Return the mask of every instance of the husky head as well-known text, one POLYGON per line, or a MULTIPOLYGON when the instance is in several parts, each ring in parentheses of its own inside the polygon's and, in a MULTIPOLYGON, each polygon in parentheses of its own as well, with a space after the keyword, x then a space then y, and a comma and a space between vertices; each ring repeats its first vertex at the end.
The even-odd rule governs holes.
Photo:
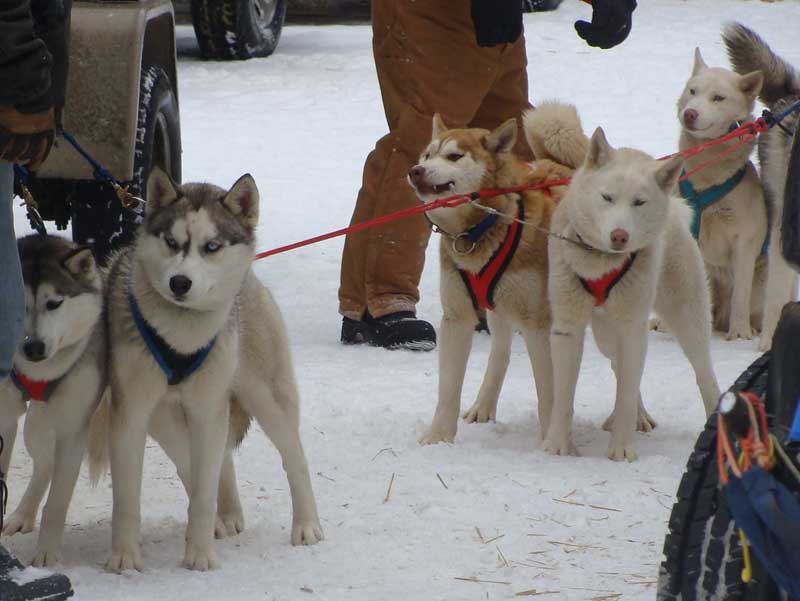
MULTIPOLYGON (((439 114, 433 116, 432 140, 423 152, 417 165, 413 166, 406 177, 422 202, 429 203, 448 196, 473 192, 493 185, 501 156, 511 151, 515 144, 517 136, 517 124, 515 119, 509 119, 493 131, 478 128, 466 129, 448 129, 439 114)), ((430 212, 431 217, 441 224, 459 217, 460 209, 467 209, 463 207, 436 209, 430 212)))
POLYGON ((742 76, 724 68, 710 68, 706 65, 698 47, 695 51, 693 71, 678 102, 678 117, 683 129, 693 137, 706 140, 719 137, 727 133, 733 124, 749 120, 754 107, 754 103, 762 87, 764 79, 761 71, 753 71, 742 76))
POLYGON ((213 310, 230 300, 239 290, 252 261, 259 210, 259 194, 254 179, 248 174, 241 176, 228 191, 209 184, 194 184, 176 185, 165 172, 155 167, 147 182, 147 208, 144 223, 137 240, 136 254, 139 266, 151 287, 166 300, 178 306, 196 310, 213 310))
POLYGON ((679 155, 665 161, 658 161, 639 151, 628 149, 614 149, 608 143, 602 129, 598 128, 592 136, 584 163, 574 176, 563 201, 571 224, 578 235, 586 242, 602 251, 612 253, 630 253, 648 246, 654 242, 666 224, 671 204, 670 197, 683 167, 683 159, 679 155))
POLYGON ((100 318, 102 309, 102 280, 90 248, 78 247, 64 239, 53 236, 30 235, 20 239, 18 245, 24 280, 26 305, 25 324, 25 336, 14 360, 23 369, 31 364, 43 362, 54 356, 61 350, 73 347, 86 338, 100 318))

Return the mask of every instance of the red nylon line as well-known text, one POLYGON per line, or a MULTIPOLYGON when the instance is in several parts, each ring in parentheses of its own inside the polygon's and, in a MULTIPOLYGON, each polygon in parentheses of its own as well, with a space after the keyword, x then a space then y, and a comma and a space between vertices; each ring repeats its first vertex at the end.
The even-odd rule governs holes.
MULTIPOLYGON (((314 237, 294 243, 258 253, 254 256, 253 261, 313 244, 349 233, 360 231, 407 217, 413 215, 444 207, 449 208, 464 204, 472 200, 472 195, 455 195, 440 199, 428 204, 422 204, 418 206, 403 210, 314 237)), ((548 188, 559 185, 565 185, 569 183, 569 179, 564 179, 554 182, 525 186, 481 191, 477 193, 481 199, 490 198, 504 194, 548 188)))

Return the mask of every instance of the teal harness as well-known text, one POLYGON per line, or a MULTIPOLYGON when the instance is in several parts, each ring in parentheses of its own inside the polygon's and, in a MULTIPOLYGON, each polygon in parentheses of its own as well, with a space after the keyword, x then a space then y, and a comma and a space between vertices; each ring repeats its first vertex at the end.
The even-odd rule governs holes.
MULTIPOLYGON (((725 181, 719 184, 698 192, 691 183, 688 178, 681 179, 679 183, 681 195, 686 199, 687 203, 693 211, 693 216, 691 226, 691 232, 695 239, 699 238, 701 217, 704 210, 722 199, 740 183, 746 172, 746 165, 725 181)), ((768 251, 770 240, 769 230, 762 246, 761 254, 766 255, 768 251)), ((682 174, 682 178, 686 175, 685 169, 682 174)))

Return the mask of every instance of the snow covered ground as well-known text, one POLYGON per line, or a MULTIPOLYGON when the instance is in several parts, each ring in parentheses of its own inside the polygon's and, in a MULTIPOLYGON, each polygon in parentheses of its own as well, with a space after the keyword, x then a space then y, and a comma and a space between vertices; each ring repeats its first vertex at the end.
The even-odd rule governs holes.
MULTIPOLYGON (((421 448, 416 441, 433 414, 437 383, 437 353, 417 354, 340 346, 336 296, 342 238, 259 262, 255 269, 277 296, 289 326, 303 402, 303 436, 327 540, 315 548, 289 546, 290 498, 277 454, 258 430, 250 434, 236 460, 248 529, 241 536, 217 542, 223 569, 202 575, 181 569, 187 502, 172 466, 154 444, 148 448, 143 489, 143 552, 147 571, 116 576, 102 570, 110 545, 111 490, 108 479, 93 491, 82 474, 68 518, 64 567, 81 601, 207 600, 446 601, 508 599, 534 588, 543 599, 590 600, 621 593, 624 600, 652 600, 669 509, 690 448, 703 422, 703 409, 689 367, 671 337, 652 333, 643 386, 644 400, 660 426, 651 434, 639 436, 640 461, 616 465, 604 457, 608 434, 599 430, 615 395, 611 371, 589 340, 577 393, 575 435, 582 457, 554 458, 540 452, 531 372, 521 339, 516 342, 495 425, 461 425, 456 444, 421 448)), ((227 186, 247 170, 254 175, 263 193, 259 248, 269 248, 348 224, 364 158, 386 127, 372 61, 369 26, 287 27, 274 57, 239 63, 200 63, 190 28, 181 28, 179 69, 185 181, 206 180, 227 186)), ((649 0, 640 2, 629 41, 610 52, 590 49, 573 32, 572 21, 590 16, 587 5, 567 0, 557 12, 525 16, 532 101, 558 97, 576 103, 588 132, 602 123, 614 145, 633 145, 660 156, 676 149, 675 101, 691 69, 693 48, 699 44, 709 65, 727 64, 718 31, 725 20, 737 18, 761 33, 784 57, 800 65, 799 0, 765 3, 754 0, 649 0)), ((754 342, 727 342, 716 336, 712 352, 721 386, 727 385, 757 355, 754 342)), ((436 244, 430 244, 419 315, 439 323, 436 244)), ((477 393, 491 340, 477 334, 465 385, 464 405, 477 393)), ((11 510, 20 499, 31 467, 19 441, 11 477, 11 510)), ((33 554, 36 533, 2 541, 25 561, 33 554)), ((18 214, 18 232, 28 231, 23 215, 18 214)))

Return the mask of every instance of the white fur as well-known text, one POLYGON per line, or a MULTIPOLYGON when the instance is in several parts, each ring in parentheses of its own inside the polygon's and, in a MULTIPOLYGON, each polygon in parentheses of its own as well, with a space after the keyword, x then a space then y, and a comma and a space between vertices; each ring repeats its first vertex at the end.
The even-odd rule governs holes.
POLYGON ((591 322, 599 348, 611 360, 618 383, 614 411, 608 423, 612 432, 607 455, 613 460, 634 460, 637 455, 634 437, 637 425, 649 420, 642 405, 639 389, 647 347, 648 316, 654 309, 670 327, 693 366, 708 414, 714 409, 719 392, 710 359, 710 300, 701 255, 686 226, 686 206, 671 193, 682 166, 679 158, 660 163, 637 151, 611 149, 600 129, 593 136, 585 164, 576 173, 566 195, 555 211, 551 230, 574 239, 577 234, 601 251, 590 251, 554 238, 549 241, 549 296, 553 319, 551 339, 555 392, 553 412, 543 449, 552 454, 575 454, 571 431, 575 389, 581 362, 585 327, 591 322), (598 278, 622 264, 625 255, 610 252, 609 232, 618 227, 626 227, 631 239, 625 251, 639 253, 629 271, 612 290, 604 306, 594 307, 594 298, 583 289, 577 277, 598 278))

